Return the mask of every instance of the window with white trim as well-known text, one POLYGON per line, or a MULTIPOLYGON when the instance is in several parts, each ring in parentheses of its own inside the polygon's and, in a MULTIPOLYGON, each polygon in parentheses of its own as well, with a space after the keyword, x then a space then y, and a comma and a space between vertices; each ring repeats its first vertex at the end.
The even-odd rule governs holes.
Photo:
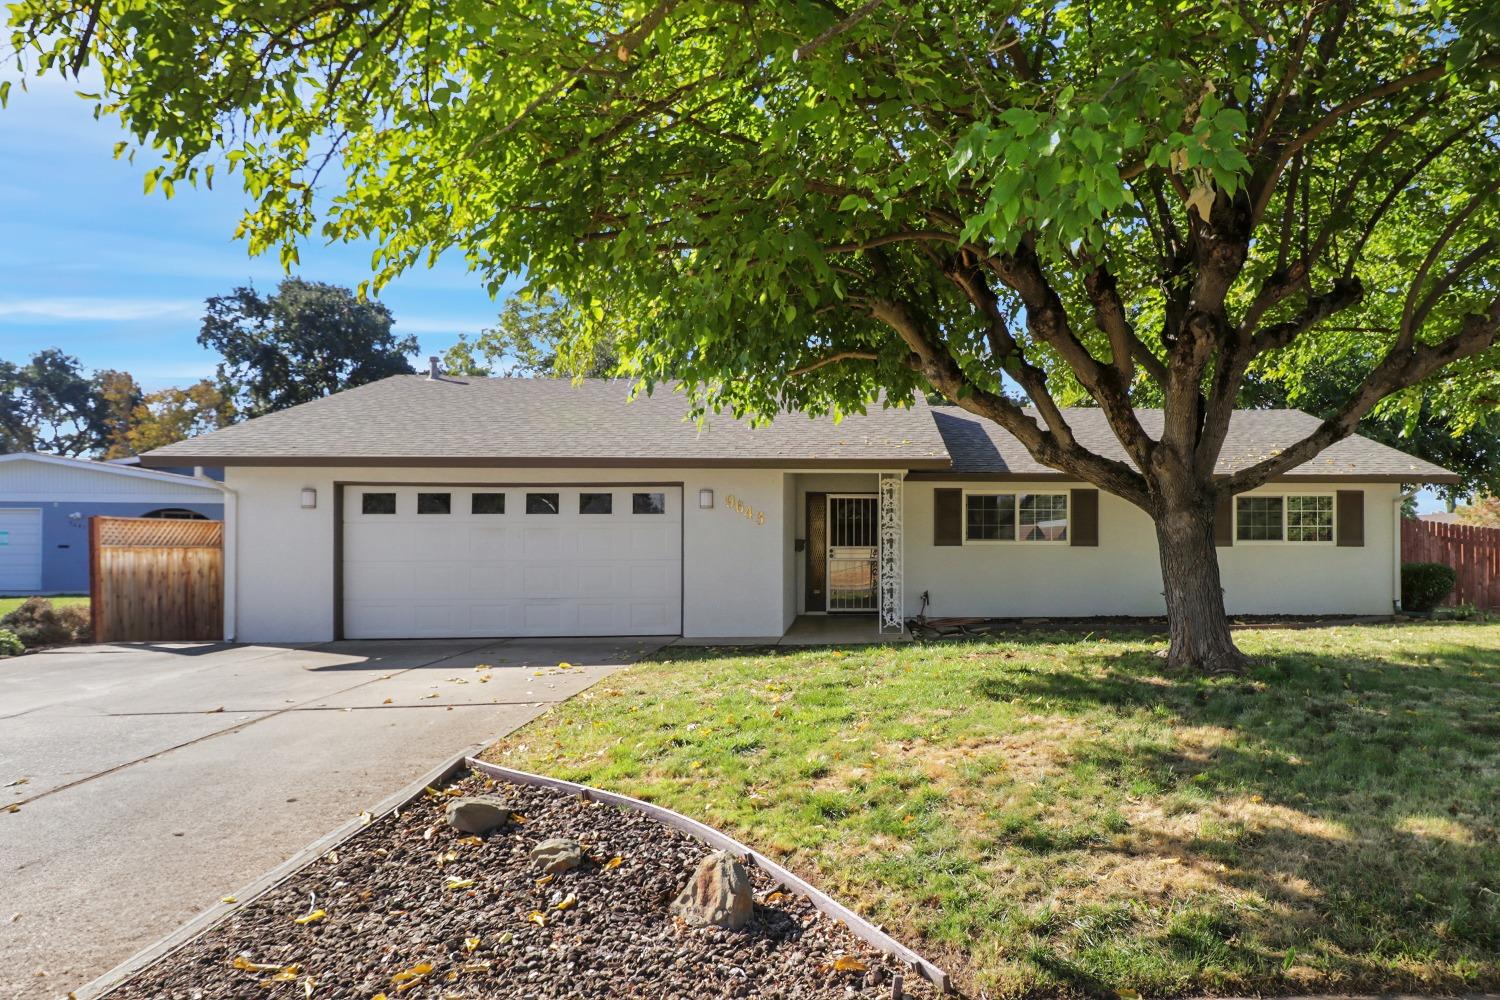
POLYGON ((965 542, 1065 542, 1068 538, 1068 495, 1064 493, 995 493, 965 493, 965 542))
POLYGON ((1335 504, 1333 495, 1323 494, 1305 495, 1251 495, 1236 497, 1235 540, 1245 542, 1332 543, 1334 539, 1335 504))
POLYGON ((1020 540, 1025 541, 1066 541, 1068 526, 1068 494, 1022 494, 1019 499, 1020 540))

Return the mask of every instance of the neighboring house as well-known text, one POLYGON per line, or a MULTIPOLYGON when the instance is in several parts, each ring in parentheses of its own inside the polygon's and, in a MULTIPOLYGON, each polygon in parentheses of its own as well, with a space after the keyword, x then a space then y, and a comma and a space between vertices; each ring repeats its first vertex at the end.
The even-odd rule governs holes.
MULTIPOLYGON (((238 508, 226 523, 231 634, 245 641, 315 641, 335 638, 677 634, 693 637, 779 637, 800 614, 878 613, 894 629, 930 595, 930 614, 1011 617, 1163 614, 1154 524, 1140 509, 1036 463, 1001 428, 955 408, 917 405, 833 420, 788 413, 759 429, 725 415, 710 416, 701 429, 686 418, 684 398, 664 388, 628 403, 626 382, 396 376, 159 449, 143 457, 147 465, 222 465, 238 508)), ((1221 506, 1218 531, 1227 605, 1232 613, 1390 613, 1399 596, 1398 527, 1402 484, 1457 481, 1444 470, 1362 437, 1338 443, 1294 473, 1221 506)), ((1234 417, 1219 471, 1241 468, 1304 436, 1319 422, 1300 411, 1244 411, 1234 417)), ((1125 459, 1099 410, 1079 409, 1068 416, 1083 445, 1125 459)), ((1147 430, 1160 429, 1160 412, 1142 411, 1147 430)))
POLYGON ((83 594, 89 591, 89 517, 98 516, 222 519, 224 509, 223 494, 217 486, 183 475, 88 460, 30 453, 0 455, 0 595, 83 594))
MULTIPOLYGON (((188 466, 159 467, 158 471, 169 472, 187 476, 201 476, 220 482, 224 481, 224 471, 222 467, 214 466, 188 466)), ((132 467, 141 467, 141 461, 139 456, 132 455, 124 457, 106 460, 111 464, 132 467)))
POLYGON ((1430 523, 1451 524, 1459 524, 1464 522, 1456 512, 1445 511, 1418 514, 1418 520, 1430 523))

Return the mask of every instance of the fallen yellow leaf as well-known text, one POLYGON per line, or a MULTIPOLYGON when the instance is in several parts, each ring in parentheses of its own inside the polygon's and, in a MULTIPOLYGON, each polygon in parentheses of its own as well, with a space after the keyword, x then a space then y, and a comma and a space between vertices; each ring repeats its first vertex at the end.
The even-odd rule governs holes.
POLYGON ((464 951, 472 953, 479 947, 481 940, 478 936, 464 938, 463 946, 464 951))
POLYGON ((233 968, 245 971, 266 972, 278 971, 283 967, 277 964, 256 963, 242 955, 238 955, 230 963, 233 968))
POLYGON ((527 921, 537 924, 538 926, 545 927, 547 922, 546 915, 540 911, 533 911, 527 915, 527 921))
POLYGON ((558 911, 565 911, 577 905, 577 900, 576 896, 570 894, 554 906, 558 911))
POLYGON ((573 665, 569 662, 564 661, 558 664, 559 669, 570 669, 573 665))
POLYGON ((389 697, 383 700, 382 704, 389 705, 393 704, 393 699, 389 697))
POLYGON ((369 825, 373 819, 372 814, 367 811, 361 812, 359 818, 362 825, 369 825))
POLYGON ((843 955, 835 959, 833 967, 836 971, 845 972, 864 972, 868 971, 868 966, 865 962, 854 956, 843 955))
POLYGON ((434 963, 423 961, 407 969, 392 975, 392 982, 397 984, 410 981, 426 975, 432 971, 434 963))
POLYGON ((612 870, 618 867, 623 863, 623 859, 619 856, 613 857, 602 866, 603 870, 612 870))
POLYGON ((227 896, 221 897, 221 902, 227 904, 232 904, 238 902, 237 896, 227 896))
POLYGON ((457 843, 468 846, 480 846, 484 843, 483 839, 476 835, 472 835, 461 838, 457 843))
POLYGON ((554 880, 555 876, 552 874, 547 874, 535 880, 535 884, 539 886, 545 886, 554 880))
POLYGON ((306 925, 318 922, 326 918, 328 915, 324 909, 317 909, 300 917, 295 918, 294 922, 301 925, 306 925))
POLYGON ((475 880, 471 878, 460 879, 458 878, 449 878, 445 884, 445 888, 452 890, 464 889, 473 886, 475 880))

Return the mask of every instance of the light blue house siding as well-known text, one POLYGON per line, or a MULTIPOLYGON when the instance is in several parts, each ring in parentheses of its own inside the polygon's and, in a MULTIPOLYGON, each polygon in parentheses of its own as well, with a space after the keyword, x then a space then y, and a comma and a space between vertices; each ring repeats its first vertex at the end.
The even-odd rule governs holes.
POLYGON ((102 462, 36 454, 0 455, 0 595, 81 594, 89 592, 89 522, 95 516, 138 517, 157 515, 164 511, 191 512, 213 520, 223 520, 225 495, 219 484, 192 477, 102 462))
POLYGON ((41 508, 42 550, 41 583, 38 594, 87 594, 89 590, 89 518, 96 515, 120 517, 139 517, 165 508, 191 510, 211 520, 222 520, 224 504, 178 501, 165 505, 160 503, 76 502, 29 503, 18 501, 0 501, 0 508, 41 508))

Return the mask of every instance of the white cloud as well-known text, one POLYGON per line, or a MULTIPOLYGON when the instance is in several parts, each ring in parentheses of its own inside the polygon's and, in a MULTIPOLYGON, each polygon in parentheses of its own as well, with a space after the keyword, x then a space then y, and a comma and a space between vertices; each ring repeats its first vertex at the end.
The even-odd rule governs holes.
POLYGON ((194 319, 202 314, 202 303, 195 300, 134 299, 128 298, 35 298, 12 300, 0 300, 0 320, 61 321, 89 321, 93 322, 130 321, 165 318, 194 319))

